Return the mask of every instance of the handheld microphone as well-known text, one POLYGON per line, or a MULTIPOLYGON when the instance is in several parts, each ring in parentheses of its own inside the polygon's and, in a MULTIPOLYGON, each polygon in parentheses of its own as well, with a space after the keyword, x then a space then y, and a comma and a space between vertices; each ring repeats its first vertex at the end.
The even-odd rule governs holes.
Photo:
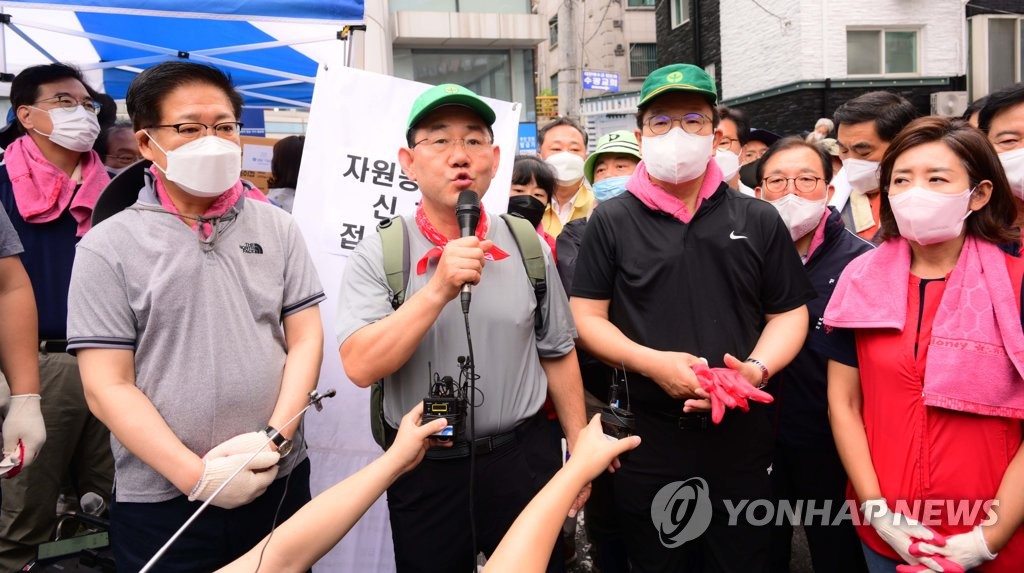
MULTIPOLYGON (((456 218, 460 229, 460 237, 475 236, 481 213, 478 194, 474 191, 468 190, 460 192, 455 209, 456 218)), ((463 287, 461 294, 461 301, 463 312, 468 313, 471 297, 470 284, 466 283, 463 287)))

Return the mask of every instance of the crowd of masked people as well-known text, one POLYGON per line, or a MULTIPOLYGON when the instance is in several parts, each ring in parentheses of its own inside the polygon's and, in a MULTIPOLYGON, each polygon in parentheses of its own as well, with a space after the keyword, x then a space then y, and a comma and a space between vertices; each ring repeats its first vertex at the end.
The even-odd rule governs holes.
POLYGON ((651 72, 641 90, 634 129, 602 134, 588 155, 588 133, 569 118, 553 121, 538 132, 539 156, 515 156, 511 189, 489 189, 504 152, 494 142, 495 111, 471 90, 450 84, 428 88, 411 105, 397 159, 421 194, 415 213, 394 218, 366 236, 346 261, 339 292, 326 294, 290 210, 302 140, 283 141, 270 199, 240 176, 241 95, 218 69, 181 60, 152 66, 134 78, 125 96, 130 125, 104 118, 105 101, 73 67, 59 63, 28 68, 14 78, 0 181, 0 363, 7 382, 0 465, 0 571, 19 571, 55 533, 58 501, 100 497, 118 571, 139 571, 201 506, 211 504, 157 561, 154 571, 304 571, 339 541, 376 499, 386 492, 397 571, 472 571, 483 554, 487 571, 564 571, 566 526, 582 512, 599 571, 788 571, 794 524, 735 509, 743 501, 818 507, 802 519, 815 571, 1024 571, 1024 453, 1024 346, 1020 226, 1024 218, 1024 85, 1011 86, 974 103, 962 119, 922 116, 901 96, 880 90, 855 97, 801 135, 780 137, 719 102, 714 80, 698 67, 676 63, 651 72), (325 360, 339 360, 354 385, 373 388, 370 414, 383 455, 314 499, 309 490, 310 456, 299 420, 325 360), (445 441, 449 420, 423 421, 424 372, 449 368, 468 355, 472 364, 469 429, 445 441), (464 192, 509 194, 509 216, 481 211, 475 228, 466 229, 455 213, 464 192), (325 357, 319 302, 335 295, 338 357, 325 357), (631 412, 630 437, 610 439, 599 418, 609 412, 631 412), (117 188, 130 199, 99 220, 93 216, 117 188), (985 502, 985 511, 962 512, 955 502, 985 502))

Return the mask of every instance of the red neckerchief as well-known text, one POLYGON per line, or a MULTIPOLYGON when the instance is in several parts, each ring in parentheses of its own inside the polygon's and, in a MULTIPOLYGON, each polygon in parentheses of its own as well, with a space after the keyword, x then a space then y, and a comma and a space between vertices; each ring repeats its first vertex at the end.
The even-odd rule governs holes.
MULTIPOLYGON (((417 274, 421 275, 426 272, 428 263, 431 259, 439 258, 449 240, 431 224, 421 204, 417 208, 415 219, 418 228, 425 238, 435 245, 417 263, 417 274)), ((490 223, 485 210, 481 210, 480 220, 476 230, 476 237, 482 241, 486 236, 490 223)), ((497 261, 509 257, 508 253, 494 245, 489 251, 484 254, 484 258, 489 261, 497 261)))

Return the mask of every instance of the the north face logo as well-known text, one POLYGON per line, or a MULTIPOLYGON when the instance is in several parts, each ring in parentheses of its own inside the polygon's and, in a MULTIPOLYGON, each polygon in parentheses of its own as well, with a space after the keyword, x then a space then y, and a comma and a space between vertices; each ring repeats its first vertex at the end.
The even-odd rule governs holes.
POLYGON ((261 246, 257 243, 245 243, 239 246, 243 253, 252 254, 263 254, 263 250, 261 246))

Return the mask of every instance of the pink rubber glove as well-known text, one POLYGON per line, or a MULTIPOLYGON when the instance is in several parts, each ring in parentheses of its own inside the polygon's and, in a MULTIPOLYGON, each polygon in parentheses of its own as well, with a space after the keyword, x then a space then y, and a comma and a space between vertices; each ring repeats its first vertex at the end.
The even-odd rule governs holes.
POLYGON ((746 400, 751 400, 762 403, 773 403, 773 397, 769 394, 752 386, 749 381, 738 372, 732 369, 726 368, 714 368, 713 371, 720 384, 736 399, 743 411, 750 410, 746 400))
POLYGON ((725 405, 722 398, 728 395, 720 389, 710 368, 703 364, 696 364, 691 367, 703 389, 709 394, 711 403, 711 414, 713 423, 718 424, 724 418, 725 405))

